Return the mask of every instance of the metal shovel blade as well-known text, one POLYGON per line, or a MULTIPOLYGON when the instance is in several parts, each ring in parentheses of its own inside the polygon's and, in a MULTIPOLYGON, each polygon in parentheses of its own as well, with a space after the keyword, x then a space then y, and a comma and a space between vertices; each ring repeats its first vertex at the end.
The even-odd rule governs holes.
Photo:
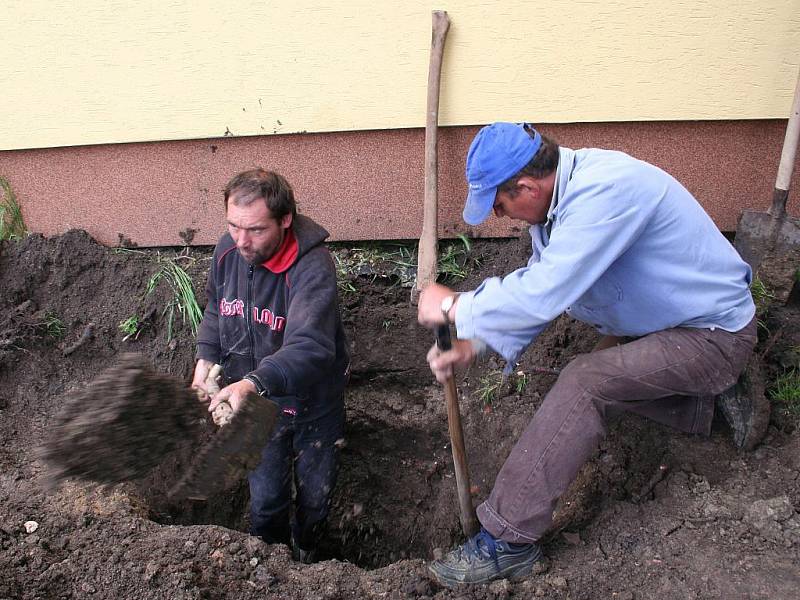
POLYGON ((800 220, 785 215, 781 218, 776 218, 767 213, 747 210, 742 213, 737 229, 735 240, 735 247, 744 260, 757 272, 765 256, 777 253, 791 254, 800 248, 800 220))
POLYGON ((744 260, 750 265, 753 271, 768 288, 779 302, 785 303, 798 279, 800 268, 800 220, 784 214, 781 218, 776 218, 768 213, 752 211, 744 211, 740 219, 735 238, 735 247, 744 260))
POLYGON ((800 140, 800 74, 796 84, 793 102, 786 129, 771 206, 767 212, 743 211, 735 236, 735 247, 745 261, 749 263, 754 272, 768 288, 773 290, 776 299, 783 302, 787 300, 797 280, 797 273, 800 266, 800 221, 787 215, 786 208, 798 144, 800 140))
POLYGON ((184 475, 169 492, 170 497, 177 499, 181 498, 204 499, 231 487, 241 480, 261 462, 262 452, 270 437, 280 412, 277 404, 271 400, 254 394, 249 394, 243 405, 233 416, 230 422, 218 429, 214 436, 200 451, 184 475))

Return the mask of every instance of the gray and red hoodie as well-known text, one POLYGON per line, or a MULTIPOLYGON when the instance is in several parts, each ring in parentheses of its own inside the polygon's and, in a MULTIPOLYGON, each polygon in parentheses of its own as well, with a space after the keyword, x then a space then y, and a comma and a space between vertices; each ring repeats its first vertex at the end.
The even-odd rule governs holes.
POLYGON ((336 273, 331 255, 323 243, 329 233, 306 216, 296 215, 281 245, 273 257, 259 265, 250 265, 239 254, 230 235, 226 233, 216 246, 206 288, 208 301, 199 330, 197 357, 222 364, 227 384, 249 375, 257 379, 272 398, 288 412, 296 411, 315 418, 342 408, 342 395, 349 363, 349 355, 338 307, 336 273))

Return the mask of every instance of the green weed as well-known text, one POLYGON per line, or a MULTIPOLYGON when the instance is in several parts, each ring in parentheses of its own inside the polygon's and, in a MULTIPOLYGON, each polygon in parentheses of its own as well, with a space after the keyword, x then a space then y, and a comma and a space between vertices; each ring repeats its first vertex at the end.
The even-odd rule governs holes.
POLYGON ((138 316, 134 315, 120 322, 118 326, 119 330, 124 334, 123 341, 126 341, 132 337, 137 340, 143 324, 138 316))
POLYGON ((152 294, 161 281, 166 281, 172 290, 172 296, 162 313, 167 316, 168 333, 167 337, 168 341, 172 340, 176 311, 181 317, 183 323, 189 322, 192 334, 196 334, 203 315, 196 298, 190 277, 183 268, 176 263, 174 259, 159 258, 158 260, 161 264, 161 268, 150 277, 146 289, 146 295, 152 294))
POLYGON ((4 178, 0 176, 0 190, 2 193, 0 200, 0 241, 20 239, 24 237, 27 233, 20 207, 9 182, 4 178))
POLYGON ((500 371, 493 371, 483 376, 479 382, 475 392, 481 404, 485 408, 490 406, 499 398, 513 394, 519 395, 523 393, 530 381, 530 377, 522 371, 518 371, 507 376, 500 371))
POLYGON ((484 408, 490 406, 499 398, 504 382, 504 378, 501 372, 497 371, 493 371, 481 377, 475 391, 480 402, 484 408))
POLYGON ((781 411, 795 419, 800 419, 800 371, 793 369, 782 373, 768 389, 768 395, 781 411))
POLYGON ((518 371, 514 377, 514 389, 517 394, 522 394, 530 381, 530 377, 522 371, 518 371))
POLYGON ((350 271, 350 264, 338 254, 333 253, 337 277, 337 286, 340 291, 346 294, 351 294, 357 291, 351 280, 352 278, 350 271))
POLYGON ((469 256, 471 249, 471 244, 469 240, 465 235, 460 234, 457 241, 450 241, 440 244, 438 263, 439 280, 443 283, 452 283, 461 281, 469 275, 469 270, 471 263, 476 263, 477 261, 470 261, 469 256))
POLYGON ((768 312, 772 302, 775 298, 774 294, 764 283, 758 276, 755 276, 750 286, 750 289, 756 308, 757 325, 769 333, 764 319, 768 312))
POLYGON ((47 312, 44 317, 42 324, 46 335, 54 339, 59 339, 63 338, 66 332, 66 327, 61 319, 54 312, 47 312))
MULTIPOLYGON (((368 243, 360 246, 347 248, 333 248, 333 254, 336 266, 338 287, 342 292, 353 293, 357 291, 353 281, 360 277, 368 277, 373 281, 379 277, 392 277, 402 287, 411 287, 415 285, 418 259, 418 248, 414 242, 383 242, 381 243, 368 243)), ((440 242, 438 256, 438 279, 441 283, 450 284, 466 279, 472 266, 479 264, 477 260, 470 258, 471 244, 466 236, 460 234, 459 239, 440 242)))
POLYGON ((415 275, 415 261, 413 251, 406 246, 394 243, 386 243, 378 244, 370 243, 362 246, 340 249, 333 252, 337 274, 337 284, 340 290, 346 293, 353 293, 358 291, 353 282, 360 277, 365 277, 374 282, 378 277, 396 277, 403 287, 409 287, 413 284, 415 275))

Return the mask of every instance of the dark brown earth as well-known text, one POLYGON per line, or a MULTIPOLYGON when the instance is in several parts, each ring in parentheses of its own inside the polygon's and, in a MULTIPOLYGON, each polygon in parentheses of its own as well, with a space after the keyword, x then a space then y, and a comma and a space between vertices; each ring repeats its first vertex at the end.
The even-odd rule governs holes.
MULTIPOLYGON (((75 231, 50 239, 34 236, 0 247, 0 578, 0 598, 307 598, 662 598, 800 598, 800 433, 792 416, 776 409, 766 440, 751 453, 738 453, 724 424, 716 425, 709 439, 679 434, 630 416, 617 422, 561 503, 554 531, 542 542, 547 559, 529 579, 456 590, 443 589, 426 577, 425 562, 460 541, 457 503, 442 391, 433 381, 424 360, 432 335, 418 326, 402 279, 375 269, 349 275, 341 292, 342 309, 353 353, 353 377, 347 396, 348 421, 340 476, 322 562, 308 566, 294 562, 285 546, 269 546, 247 535, 245 483, 204 500, 170 500, 167 492, 192 461, 191 451, 177 449, 142 480, 113 487, 89 487, 76 480, 50 490, 37 448, 57 431, 59 412, 69 394, 80 390, 126 351, 140 353, 159 371, 188 383, 193 365, 193 336, 177 313, 171 338, 168 332, 170 289, 164 284, 146 296, 146 286, 161 257, 176 257, 176 251, 109 250, 83 232, 75 231), (125 340, 117 325, 135 314, 145 323, 138 337, 125 340)), ((564 366, 572 357, 591 348, 598 335, 581 324, 562 317, 528 351, 518 368, 530 380, 524 387, 515 377, 490 404, 481 400, 480 387, 501 365, 491 358, 458 380, 467 449, 476 503, 488 495, 498 469, 556 376, 543 371, 564 366)), ((758 352, 768 379, 799 364, 800 336, 797 308, 773 308, 764 319, 758 352)), ((503 273, 526 263, 526 240, 476 243, 470 258, 481 261, 458 287, 467 290, 486 276, 503 273)), ((197 291, 202 290, 210 256, 208 248, 180 252, 176 260, 189 271, 197 291)))

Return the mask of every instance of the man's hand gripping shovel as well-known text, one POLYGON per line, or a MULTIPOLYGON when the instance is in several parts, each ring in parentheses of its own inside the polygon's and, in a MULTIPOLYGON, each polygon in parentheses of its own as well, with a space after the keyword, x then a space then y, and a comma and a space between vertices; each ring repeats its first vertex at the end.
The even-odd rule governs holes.
MULTIPOLYGON (((213 492, 231 487, 261 462, 263 449, 269 439, 280 412, 276 402, 250 392, 236 411, 224 400, 218 403, 212 413, 212 420, 219 428, 215 435, 201 450, 187 472, 170 491, 171 496, 178 498, 204 499, 213 492)), ((215 364, 210 370, 206 380, 207 398, 199 392, 200 400, 213 400, 215 395, 219 393, 222 379, 222 366, 215 364)))

